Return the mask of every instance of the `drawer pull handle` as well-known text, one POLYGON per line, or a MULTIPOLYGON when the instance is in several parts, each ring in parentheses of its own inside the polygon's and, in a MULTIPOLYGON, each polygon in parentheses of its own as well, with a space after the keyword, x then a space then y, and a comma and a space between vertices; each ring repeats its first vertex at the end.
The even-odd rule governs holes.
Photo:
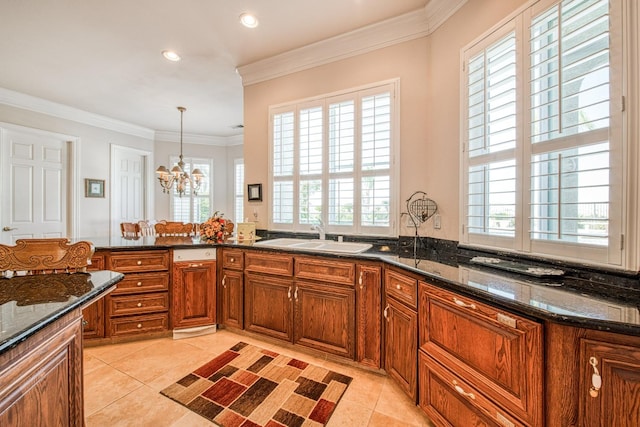
POLYGON ((396 287, 397 290, 401 290, 402 288, 400 284, 397 284, 396 287))
POLYGON ((142 324, 140 323, 138 323, 137 326, 138 329, 141 329, 142 328, 142 324))
POLYGON ((600 389, 602 385, 602 380, 601 376, 597 367, 599 361, 593 356, 589 358, 589 363, 593 369, 592 380, 592 384, 589 390, 589 395, 593 398, 598 397, 600 389))
POLYGON ((201 264, 203 263, 197 264, 193 263, 195 264, 191 264, 188 266, 192 268, 196 267, 200 267, 204 264, 201 264))
POLYGON ((222 284, 223 288, 226 288, 226 274, 225 274, 222 279, 222 284))
POLYGON ((142 307, 142 303, 140 301, 137 305, 137 307, 142 307))
POLYGON ((363 289, 363 271, 360 271, 359 277, 359 281, 360 289, 363 289))
POLYGON ((390 307, 388 303, 383 312, 383 316, 388 322, 389 320, 388 311, 390 307))
POLYGON ((137 265, 142 265, 142 261, 140 260, 138 260, 137 263, 137 265))
POLYGON ((288 299, 291 300, 291 288, 292 290, 291 286, 289 286, 287 296, 288 294, 288 299))
POLYGON ((474 309, 475 310, 477 308, 475 304, 471 303, 466 303, 463 301, 455 297, 454 296, 453 300, 455 304, 461 307, 474 309))
POLYGON ((294 297, 295 301, 298 301, 298 287, 296 286, 294 293, 294 297))
POLYGON ((463 388, 460 386, 458 384, 456 380, 453 380, 454 389, 461 395, 469 398, 473 400, 475 400, 476 397, 474 393, 469 392, 465 392, 463 388))
POLYGON ((138 284, 137 285, 138 287, 142 286, 142 282, 140 281, 136 283, 138 284))

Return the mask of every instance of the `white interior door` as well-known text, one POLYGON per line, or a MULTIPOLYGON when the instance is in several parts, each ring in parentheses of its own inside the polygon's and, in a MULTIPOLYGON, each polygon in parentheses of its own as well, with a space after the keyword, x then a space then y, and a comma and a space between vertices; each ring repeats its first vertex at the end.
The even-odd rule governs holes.
POLYGON ((146 219, 145 187, 146 165, 147 157, 149 153, 134 149, 114 145, 112 148, 112 168, 113 172, 112 179, 112 226, 113 234, 119 234, 119 224, 122 222, 135 222, 146 219))
POLYGON ((69 236, 68 211, 68 143, 63 136, 35 129, 11 127, 12 128, 0 128, 0 135, 2 192, 0 214, 0 242, 11 245, 19 238, 58 237, 69 236))

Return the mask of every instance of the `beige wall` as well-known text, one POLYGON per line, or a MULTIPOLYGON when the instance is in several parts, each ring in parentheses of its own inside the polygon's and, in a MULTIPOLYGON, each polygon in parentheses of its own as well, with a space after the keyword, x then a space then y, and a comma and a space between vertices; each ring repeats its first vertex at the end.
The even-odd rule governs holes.
MULTIPOLYGON (((459 133, 460 101, 459 88, 460 48, 466 45, 523 4, 527 0, 471 0, 430 36, 406 42, 354 57, 245 87, 244 96, 244 139, 245 181, 268 184, 268 106, 346 89, 393 78, 400 78, 400 211, 405 212, 405 200, 416 190, 423 190, 438 203, 442 221, 442 230, 434 230, 431 221, 421 226, 420 235, 458 241, 459 205, 459 133)), ((259 208, 258 228, 267 228, 268 191, 263 191, 263 203, 245 204, 245 210, 259 208)), ((413 231, 402 226, 399 235, 412 235, 413 231)))

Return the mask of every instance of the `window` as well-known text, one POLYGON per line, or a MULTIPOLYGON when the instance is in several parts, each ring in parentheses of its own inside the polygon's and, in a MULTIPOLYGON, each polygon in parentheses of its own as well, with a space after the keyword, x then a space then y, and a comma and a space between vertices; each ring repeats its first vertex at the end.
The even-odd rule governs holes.
MULTIPOLYGON (((172 192, 171 204, 172 220, 175 221, 201 223, 207 220, 212 214, 211 208, 213 195, 211 189, 212 169, 212 159, 183 158, 185 163, 184 170, 190 174, 193 169, 199 168, 204 174, 205 178, 196 194, 194 194, 190 186, 187 186, 185 193, 181 196, 177 195, 173 189, 172 192)), ((173 157, 170 162, 173 164, 178 162, 178 157, 173 157)))
POLYGON ((321 220, 327 232, 371 235, 394 235, 395 226, 394 189, 392 185, 394 173, 392 160, 395 146, 396 96, 396 83, 394 82, 283 106, 271 107, 271 140, 272 198, 270 228, 277 230, 307 231, 321 220))
POLYGON ((622 113, 613 109, 611 100, 620 94, 622 62, 612 52, 620 49, 620 35, 615 31, 622 26, 611 21, 617 15, 618 2, 606 0, 539 1, 510 22, 464 52, 464 94, 463 198, 464 212, 461 242, 478 245, 613 264, 621 264, 621 220, 612 213, 621 211, 621 182, 612 171, 624 167, 620 156, 622 141, 619 125, 622 113))
POLYGON ((244 209, 244 164, 243 159, 234 159, 234 215, 236 223, 244 222, 244 209))

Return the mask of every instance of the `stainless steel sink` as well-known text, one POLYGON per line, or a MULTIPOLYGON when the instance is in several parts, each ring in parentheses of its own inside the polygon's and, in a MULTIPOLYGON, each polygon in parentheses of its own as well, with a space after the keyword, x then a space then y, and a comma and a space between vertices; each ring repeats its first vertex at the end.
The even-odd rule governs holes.
POLYGON ((372 247, 372 244, 352 242, 339 242, 327 240, 309 239, 277 238, 277 239, 267 240, 256 242, 254 246, 260 246, 278 248, 282 249, 297 250, 354 254, 360 253, 365 251, 372 247))

